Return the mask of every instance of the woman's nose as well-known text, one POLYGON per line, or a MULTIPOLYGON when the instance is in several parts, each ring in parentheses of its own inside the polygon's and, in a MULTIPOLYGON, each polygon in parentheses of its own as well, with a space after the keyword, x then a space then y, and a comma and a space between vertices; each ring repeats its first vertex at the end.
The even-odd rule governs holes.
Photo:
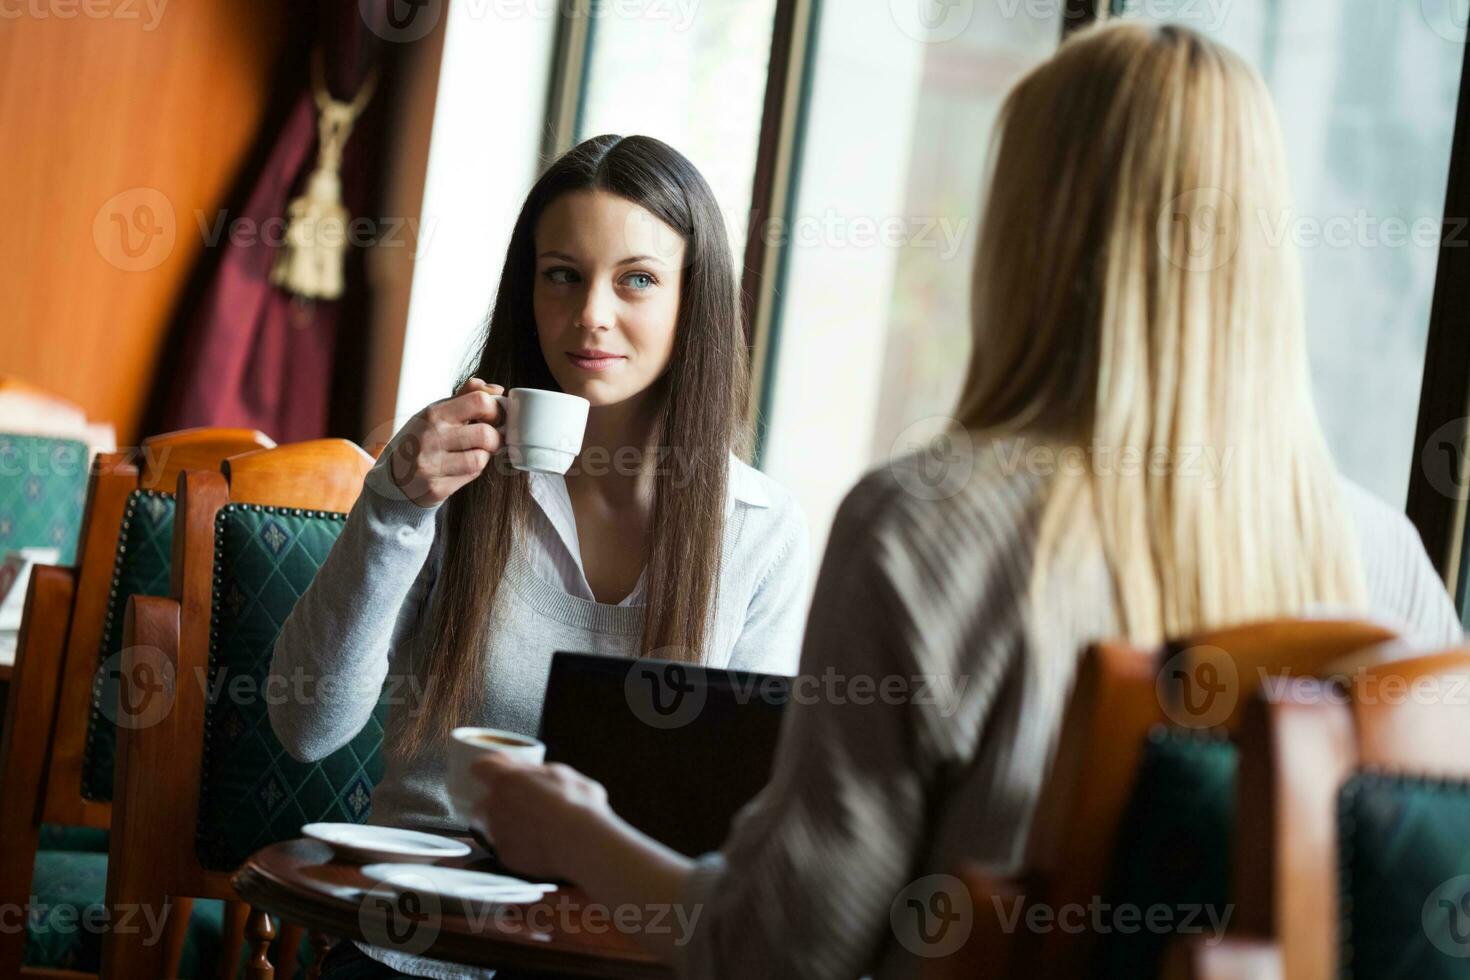
POLYGON ((610 284, 591 282, 587 286, 578 316, 578 322, 583 328, 591 330, 606 330, 610 328, 613 317, 615 298, 610 284))

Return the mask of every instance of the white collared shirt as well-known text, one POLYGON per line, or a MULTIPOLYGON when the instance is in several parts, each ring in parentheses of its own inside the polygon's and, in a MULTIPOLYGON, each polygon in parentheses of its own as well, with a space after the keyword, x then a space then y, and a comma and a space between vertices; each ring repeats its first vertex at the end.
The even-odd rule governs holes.
MULTIPOLYGON (((597 601, 585 573, 574 511, 563 475, 533 472, 528 474, 530 492, 538 511, 532 515, 530 540, 524 542, 527 558, 534 572, 542 581, 573 596, 593 602, 597 601)), ((732 455, 727 484, 725 512, 728 519, 736 503, 762 508, 770 507, 770 498, 758 482, 749 478, 749 471, 732 455)), ((625 607, 646 606, 646 566, 632 591, 615 605, 625 607)))

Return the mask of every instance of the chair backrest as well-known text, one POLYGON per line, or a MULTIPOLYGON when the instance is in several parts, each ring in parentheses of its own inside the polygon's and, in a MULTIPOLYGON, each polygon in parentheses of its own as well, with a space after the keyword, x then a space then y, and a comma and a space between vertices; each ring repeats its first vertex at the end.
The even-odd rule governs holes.
MULTIPOLYGON (((1311 676, 1333 662, 1395 638, 1391 631, 1377 624, 1331 620, 1281 620, 1203 632, 1150 651, 1119 643, 1097 643, 1084 654, 1059 739, 1055 761, 1035 813, 1024 869, 1038 884, 1029 901, 1044 901, 1051 909, 1090 908, 1109 893, 1146 908, 1151 893, 1167 904, 1225 903, 1237 760, 1228 738, 1239 726, 1245 704, 1264 678, 1288 672, 1311 676)), ((1147 929, 1129 935, 1113 930, 1102 950, 1093 929, 1022 938, 1017 966, 1027 974, 1039 966, 1043 975, 1072 978, 1109 965, 1134 972, 1152 970, 1169 937, 1147 929)))
POLYGON ((195 428, 147 438, 136 454, 103 454, 94 468, 78 572, 76 605, 68 633, 42 818, 48 823, 105 828, 110 824, 118 676, 124 607, 131 594, 162 596, 169 593, 175 500, 172 492, 184 468, 218 468, 226 457, 275 445, 268 437, 251 429, 195 428))
MULTIPOLYGON (((30 893, 37 849, 106 850, 111 780, 111 721, 94 710, 93 688, 120 647, 121 609, 131 592, 167 591, 168 544, 171 533, 172 495, 156 488, 171 485, 182 465, 206 461, 217 467, 225 455, 271 445, 270 440, 256 432, 208 429, 165 434, 146 441, 138 453, 99 455, 89 479, 78 566, 37 568, 9 691, 6 733, 0 749, 0 796, 6 803, 0 815, 0 900, 23 902, 30 893), (105 762, 85 762, 84 749, 105 747, 93 756, 105 762), (100 773, 106 792, 95 792, 100 773)), ((17 971, 26 934, 0 935, 0 976, 17 971)))
POLYGON ((140 820, 151 840, 194 841, 195 847, 174 847, 151 867, 150 874, 171 895, 233 899, 228 875, 251 851, 273 840, 296 836, 302 823, 314 820, 359 820, 366 817, 368 794, 381 769, 381 728, 373 725, 347 747, 313 764, 292 761, 270 731, 264 683, 278 629, 332 546, 374 460, 358 447, 344 440, 317 440, 231 457, 217 473, 187 470, 178 481, 171 591, 178 603, 174 695, 166 717, 147 727, 120 733, 130 747, 120 751, 117 799, 126 810, 114 813, 114 837, 120 825, 140 820), (168 772, 158 772, 145 761, 154 750, 169 754, 168 772))
POLYGON ((82 520, 83 506, 88 476, 88 446, 80 440, 41 435, 0 433, 0 554, 26 547, 56 548, 59 553, 57 564, 70 565, 74 563, 82 520))
POLYGON ((1241 732, 1241 834, 1255 845, 1237 860, 1243 927, 1252 935, 1276 938, 1286 977, 1323 980, 1331 977, 1409 975, 1426 978, 1462 976, 1470 947, 1470 649, 1466 650, 1362 666, 1339 678, 1284 686, 1253 701, 1241 732))

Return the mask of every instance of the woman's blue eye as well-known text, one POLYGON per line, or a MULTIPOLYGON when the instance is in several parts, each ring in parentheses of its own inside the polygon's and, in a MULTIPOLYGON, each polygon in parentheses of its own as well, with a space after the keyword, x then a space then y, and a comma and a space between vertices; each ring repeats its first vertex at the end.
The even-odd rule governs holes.
POLYGON ((634 288, 638 290, 642 290, 650 288, 655 284, 655 280, 651 275, 644 273, 633 273, 628 276, 625 281, 634 288))
POLYGON ((577 275, 573 270, 566 268, 559 267, 550 269, 545 272, 546 278, 551 282, 555 284, 568 284, 576 281, 577 275))

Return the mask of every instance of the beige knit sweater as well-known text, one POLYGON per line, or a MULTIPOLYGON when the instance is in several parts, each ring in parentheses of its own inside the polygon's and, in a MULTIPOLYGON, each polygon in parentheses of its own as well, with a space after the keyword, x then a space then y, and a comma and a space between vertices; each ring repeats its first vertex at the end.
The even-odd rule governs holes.
MULTIPOLYGON (((928 875, 950 873, 968 859, 1006 870, 1018 860, 1079 655, 1088 641, 1115 634, 1111 589, 1101 554, 1053 572, 1038 615, 1026 597, 1045 482, 1001 465, 1015 448, 1000 442, 975 454, 973 469, 953 496, 919 456, 874 471, 850 493, 836 518, 820 574, 772 783, 742 814, 722 852, 703 857, 681 901, 700 914, 679 955, 680 974, 692 978, 914 978, 921 962, 890 910, 906 887, 928 875), (1046 616, 1045 642, 1037 629, 1037 615, 1046 616)), ((1394 621, 1420 644, 1436 646, 1461 642, 1461 630, 1451 603, 1408 520, 1353 485, 1343 489, 1361 546, 1372 615, 1394 621)))

